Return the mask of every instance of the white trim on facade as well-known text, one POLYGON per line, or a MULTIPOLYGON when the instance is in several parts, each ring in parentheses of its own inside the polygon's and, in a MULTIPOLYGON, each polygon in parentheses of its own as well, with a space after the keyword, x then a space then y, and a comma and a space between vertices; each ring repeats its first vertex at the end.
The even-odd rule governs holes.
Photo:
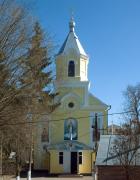
POLYGON ((64 152, 63 160, 64 164, 63 162, 64 173, 71 173, 71 151, 64 151, 63 154, 64 152))
POLYGON ((61 102, 65 101, 66 100, 71 97, 77 100, 79 103, 80 101, 79 102, 80 99, 80 98, 77 94, 73 93, 69 93, 67 94, 61 98, 61 102))
POLYGON ((57 89, 59 86, 59 88, 62 87, 88 87, 89 85, 89 81, 76 81, 68 82, 64 80, 60 80, 62 81, 54 81, 55 88, 57 89))
POLYGON ((84 100, 85 102, 84 107, 88 106, 89 104, 88 91, 88 87, 86 85, 85 90, 85 96, 84 100))
POLYGON ((83 106, 82 105, 81 110, 89 110, 93 111, 93 109, 96 111, 102 111, 106 110, 106 106, 102 105, 90 105, 85 107, 83 106))

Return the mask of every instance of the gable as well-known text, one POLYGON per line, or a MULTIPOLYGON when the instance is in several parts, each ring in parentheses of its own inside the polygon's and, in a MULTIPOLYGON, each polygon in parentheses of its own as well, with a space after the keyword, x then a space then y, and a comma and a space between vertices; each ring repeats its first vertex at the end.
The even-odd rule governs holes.
POLYGON ((89 105, 94 106, 101 106, 101 107, 106 109, 108 106, 108 105, 103 102, 92 94, 90 92, 88 97, 89 99, 89 105))
POLYGON ((60 102, 61 101, 60 109, 61 108, 64 110, 69 110, 67 109, 71 110, 75 109, 79 109, 81 103, 81 99, 80 96, 74 93, 67 93, 69 94, 65 94, 62 98, 61 96, 60 102), (73 103, 74 106, 71 108, 69 106, 70 103, 73 103))

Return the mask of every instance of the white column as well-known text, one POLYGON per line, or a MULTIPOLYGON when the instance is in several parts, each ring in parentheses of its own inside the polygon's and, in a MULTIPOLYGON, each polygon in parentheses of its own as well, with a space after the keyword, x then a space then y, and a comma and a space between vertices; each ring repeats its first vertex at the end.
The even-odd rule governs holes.
POLYGON ((70 153, 72 152, 68 151, 64 151, 64 158, 63 156, 64 160, 63 166, 64 168, 64 173, 70 173, 71 171, 71 161, 70 156, 71 158, 70 153))

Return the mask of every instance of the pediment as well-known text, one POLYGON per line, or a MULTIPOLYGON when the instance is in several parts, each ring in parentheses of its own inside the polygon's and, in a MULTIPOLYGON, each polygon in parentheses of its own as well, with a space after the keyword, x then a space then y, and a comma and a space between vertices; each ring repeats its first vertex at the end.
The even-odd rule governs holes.
POLYGON ((94 94, 89 93, 89 105, 95 105, 100 106, 106 108, 109 106, 103 102, 98 98, 93 95, 94 94))
POLYGON ((61 98, 61 102, 68 100, 69 98, 74 99, 79 102, 80 100, 80 98, 77 94, 73 93, 69 93, 65 95, 61 98))
POLYGON ((60 102, 61 100, 61 108, 66 109, 73 110, 79 108, 81 103, 80 100, 80 96, 74 93, 69 93, 65 95, 61 98, 60 102), (73 103, 74 107, 73 105, 73 108, 70 108, 69 106, 69 103, 73 103))

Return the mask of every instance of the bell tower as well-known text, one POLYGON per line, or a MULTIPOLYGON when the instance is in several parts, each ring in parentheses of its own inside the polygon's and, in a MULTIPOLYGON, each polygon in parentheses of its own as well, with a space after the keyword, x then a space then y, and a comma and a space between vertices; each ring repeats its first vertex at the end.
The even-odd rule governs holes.
POLYGON ((64 42, 57 55, 56 62, 56 81, 59 83, 80 82, 88 82, 87 71, 88 73, 88 57, 83 48, 78 38, 75 33, 75 23, 73 18, 72 17, 69 23, 69 32, 64 42))

